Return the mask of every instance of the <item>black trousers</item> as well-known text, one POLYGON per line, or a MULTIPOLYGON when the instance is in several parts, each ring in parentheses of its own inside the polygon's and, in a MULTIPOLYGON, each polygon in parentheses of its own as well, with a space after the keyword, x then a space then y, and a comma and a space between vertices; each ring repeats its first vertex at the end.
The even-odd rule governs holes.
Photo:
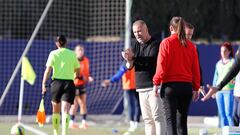
POLYGON ((192 84, 187 82, 172 82, 170 83, 164 83, 162 86, 161 93, 161 97, 163 102, 163 106, 166 119, 167 131, 167 135, 188 135, 187 126, 187 118, 188 112, 192 97, 192 84))
POLYGON ((233 111, 233 116, 234 126, 239 126, 240 120, 240 98, 235 96, 234 98, 233 111))

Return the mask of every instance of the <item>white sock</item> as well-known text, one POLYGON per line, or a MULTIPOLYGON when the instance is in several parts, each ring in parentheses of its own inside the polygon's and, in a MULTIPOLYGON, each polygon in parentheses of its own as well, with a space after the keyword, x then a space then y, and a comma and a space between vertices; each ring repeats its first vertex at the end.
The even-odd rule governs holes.
POLYGON ((75 121, 74 120, 70 120, 69 123, 71 126, 75 121))
POLYGON ((62 135, 67 135, 69 124, 69 122, 70 118, 68 114, 64 113, 62 113, 62 135))
POLYGON ((82 124, 86 124, 86 120, 82 120, 82 124))

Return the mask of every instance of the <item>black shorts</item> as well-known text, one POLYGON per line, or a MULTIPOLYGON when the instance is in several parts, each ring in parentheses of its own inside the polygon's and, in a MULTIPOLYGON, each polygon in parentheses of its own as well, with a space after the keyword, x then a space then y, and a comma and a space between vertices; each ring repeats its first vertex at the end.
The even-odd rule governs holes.
POLYGON ((74 103, 75 93, 75 86, 73 81, 71 80, 66 80, 54 79, 51 84, 51 99, 53 102, 60 103, 61 101, 65 101, 72 104, 74 103))
POLYGON ((84 86, 75 86, 76 91, 75 95, 78 96, 82 96, 80 95, 86 94, 86 87, 84 86))

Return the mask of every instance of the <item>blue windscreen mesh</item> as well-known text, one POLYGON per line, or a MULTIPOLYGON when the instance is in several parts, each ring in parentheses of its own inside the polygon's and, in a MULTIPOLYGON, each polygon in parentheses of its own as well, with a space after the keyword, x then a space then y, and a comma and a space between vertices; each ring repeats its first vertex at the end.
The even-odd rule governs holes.
MULTIPOLYGON (((100 86, 102 80, 107 79, 116 71, 121 63, 121 51, 123 47, 123 37, 125 29, 125 1, 121 0, 116 0, 112 1, 106 0, 74 0, 54 0, 36 36, 33 44, 27 56, 32 64, 37 74, 37 80, 33 87, 26 83, 25 83, 23 114, 35 114, 41 98, 41 83, 46 61, 50 51, 56 48, 54 44, 53 38, 60 35, 65 35, 69 40, 69 47, 72 48, 78 43, 82 43, 85 47, 87 56, 89 57, 91 66, 91 74, 95 80, 92 84, 89 84, 87 93, 88 95, 88 112, 92 114, 106 114, 113 113, 119 104, 122 99, 122 93, 120 83, 114 84, 110 87, 105 89, 100 86)), ((3 91, 6 86, 15 67, 23 51, 37 24, 39 19, 43 12, 48 0, 14 0, 8 1, 4 0, 0 0, 0 66, 0 95, 2 95, 3 91)), ((18 104, 20 77, 20 71, 17 75, 11 88, 5 99, 4 103, 0 108, 0 114, 17 114, 18 104)), ((50 98, 49 91, 46 97, 46 109, 47 113, 51 113, 50 98)))
MULTIPOLYGON (((111 114, 118 105, 119 107, 119 100, 122 100, 122 96, 121 83, 112 84, 110 88, 105 88, 101 87, 101 83, 104 79, 108 79, 117 70, 120 65, 122 60, 121 55, 121 51, 123 47, 123 42, 110 42, 106 43, 86 42, 73 41, 69 43, 69 48, 73 49, 76 44, 81 43, 85 47, 85 51, 86 55, 90 60, 90 66, 91 74, 95 81, 87 86, 87 102, 88 112, 91 114, 111 114)), ((36 113, 41 97, 41 83, 46 61, 49 53, 56 48, 53 41, 35 40, 27 56, 29 59, 37 75, 36 81, 34 85, 32 86, 25 82, 24 96, 23 103, 23 115, 31 115, 36 113)), ((1 95, 8 82, 9 79, 26 45, 27 41, 23 40, 0 40, 1 53, 0 62, 0 95, 1 95)), ((20 83, 20 71, 19 71, 7 95, 3 104, 0 108, 0 115, 16 115, 18 108, 19 93, 20 83)), ((48 91, 46 95, 45 106, 46 111, 49 115, 51 112, 51 106, 50 91, 48 91)))

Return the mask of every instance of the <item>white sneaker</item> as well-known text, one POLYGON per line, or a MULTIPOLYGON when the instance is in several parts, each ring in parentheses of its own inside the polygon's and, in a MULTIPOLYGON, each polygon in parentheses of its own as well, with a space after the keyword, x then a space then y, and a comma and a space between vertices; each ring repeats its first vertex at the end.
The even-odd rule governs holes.
POLYGON ((135 127, 131 127, 127 130, 130 132, 135 132, 136 128, 135 127))
POLYGON ((139 128, 138 127, 138 123, 140 122, 135 121, 134 124, 135 129, 139 128))
POLYGON ((128 131, 123 134, 124 135, 128 135, 132 134, 128 131))
POLYGON ((89 127, 87 123, 85 122, 83 122, 83 123, 79 125, 79 128, 83 129, 87 129, 89 127))
POLYGON ((79 127, 79 125, 75 122, 71 120, 69 123, 69 128, 74 129, 78 129, 79 127))
POLYGON ((134 132, 136 130, 136 126, 134 121, 130 121, 130 126, 128 130, 130 132, 134 132))

